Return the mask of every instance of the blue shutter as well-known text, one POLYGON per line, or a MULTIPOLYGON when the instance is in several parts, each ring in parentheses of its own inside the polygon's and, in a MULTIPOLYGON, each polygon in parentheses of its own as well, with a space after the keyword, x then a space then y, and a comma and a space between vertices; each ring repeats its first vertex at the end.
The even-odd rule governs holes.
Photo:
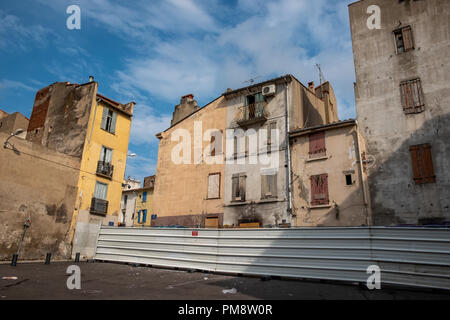
POLYGON ((146 223, 147 214, 147 210, 146 208, 143 212, 143 217, 142 222, 145 223, 146 223))
POLYGON ((143 195, 143 202, 146 202, 147 200, 147 192, 144 192, 143 195))
POLYGON ((141 221, 141 210, 139 210, 138 213, 138 223, 142 222, 141 221))

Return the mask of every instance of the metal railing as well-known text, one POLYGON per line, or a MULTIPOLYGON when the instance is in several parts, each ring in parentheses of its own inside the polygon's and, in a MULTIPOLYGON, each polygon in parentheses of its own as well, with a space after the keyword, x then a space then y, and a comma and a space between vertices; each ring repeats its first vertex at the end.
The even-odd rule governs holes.
POLYGON ((279 276, 285 277, 339 280, 365 283, 368 277, 367 268, 371 265, 378 265, 381 270, 381 283, 437 288, 450 289, 450 229, 407 228, 374 227, 340 228, 261 229, 169 229, 147 228, 120 228, 102 227, 97 242, 95 259, 99 260, 204 270, 216 272, 279 276))
POLYGON ((258 102, 256 103, 250 104, 242 107, 242 115, 240 119, 238 121, 239 124, 244 124, 248 122, 266 121, 265 110, 265 103, 263 102, 258 102))
POLYGON ((112 178, 114 166, 110 163, 102 161, 98 161, 97 169, 96 173, 107 177, 112 178))
POLYGON ((106 215, 107 214, 108 206, 108 201, 106 200, 100 199, 93 197, 91 201, 91 203, 90 212, 93 213, 102 215, 106 215))

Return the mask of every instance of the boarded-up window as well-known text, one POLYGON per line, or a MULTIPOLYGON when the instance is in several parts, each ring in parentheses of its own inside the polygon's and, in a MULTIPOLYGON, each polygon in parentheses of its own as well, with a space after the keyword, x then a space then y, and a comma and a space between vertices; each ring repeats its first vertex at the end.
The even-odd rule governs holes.
POLYGON ((261 175, 261 198, 263 199, 272 198, 276 198, 277 196, 277 174, 272 174, 274 175, 261 175))
POLYGON ((416 184, 435 183, 435 177, 432 159, 431 148, 431 144, 423 144, 421 145, 411 146, 410 149, 412 164, 414 180, 416 184))
POLYGON ((246 176, 243 174, 234 174, 232 177, 232 201, 245 201, 246 181, 246 176))
POLYGON ((315 206, 316 205, 325 205, 329 204, 328 185, 328 174, 322 174, 320 175, 315 175, 310 177, 311 181, 311 205, 315 206))
POLYGON ((321 132, 314 133, 309 135, 309 157, 312 158, 322 157, 326 155, 325 140, 325 132, 323 131, 321 132))
POLYGON ((215 199, 220 198, 220 173, 213 173, 215 174, 210 174, 208 177, 208 191, 207 198, 210 199, 215 199))
POLYGON ((422 89, 420 78, 401 82, 400 86, 400 90, 402 105, 405 114, 418 113, 424 111, 425 104, 422 89))
POLYGON ((414 43, 413 39, 412 30, 410 26, 408 26, 403 28, 395 30, 394 33, 394 37, 396 48, 396 52, 398 53, 402 53, 414 49, 414 43))

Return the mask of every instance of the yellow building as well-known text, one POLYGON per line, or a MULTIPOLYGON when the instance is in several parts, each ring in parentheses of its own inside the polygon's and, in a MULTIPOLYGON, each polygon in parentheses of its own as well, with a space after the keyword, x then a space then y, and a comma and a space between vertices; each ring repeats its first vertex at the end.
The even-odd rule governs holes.
POLYGON ((122 191, 122 185, 126 164, 131 123, 134 102, 123 105, 97 93, 91 109, 91 113, 81 161, 81 171, 78 184, 79 196, 76 203, 76 209, 73 216, 72 231, 75 226, 76 221, 91 222, 102 221, 102 225, 117 225, 119 216, 122 191))
POLYGON ((152 209, 153 199, 153 187, 146 187, 134 190, 137 195, 136 202, 136 206, 134 216, 134 222, 133 226, 142 227, 150 227, 153 213, 152 209))

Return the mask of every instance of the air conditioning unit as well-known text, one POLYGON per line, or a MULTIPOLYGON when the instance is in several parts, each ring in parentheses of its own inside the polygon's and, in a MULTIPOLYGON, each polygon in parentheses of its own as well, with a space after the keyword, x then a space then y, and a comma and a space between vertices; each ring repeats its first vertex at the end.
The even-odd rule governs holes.
POLYGON ((271 85, 264 86, 262 89, 262 94, 263 96, 267 96, 274 95, 276 91, 276 87, 275 84, 271 84, 271 85))

